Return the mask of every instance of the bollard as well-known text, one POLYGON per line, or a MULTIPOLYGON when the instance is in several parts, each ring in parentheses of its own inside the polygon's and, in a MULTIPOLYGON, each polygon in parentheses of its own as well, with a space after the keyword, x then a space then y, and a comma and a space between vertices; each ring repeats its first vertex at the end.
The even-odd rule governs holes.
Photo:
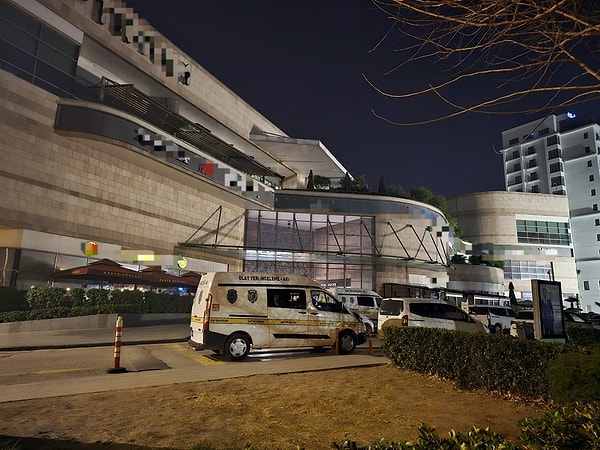
POLYGON ((115 334, 115 339, 113 359, 113 367, 107 370, 108 373, 122 373, 126 371, 126 369, 120 366, 120 351, 121 345, 122 325, 123 321, 121 316, 117 316, 115 334))

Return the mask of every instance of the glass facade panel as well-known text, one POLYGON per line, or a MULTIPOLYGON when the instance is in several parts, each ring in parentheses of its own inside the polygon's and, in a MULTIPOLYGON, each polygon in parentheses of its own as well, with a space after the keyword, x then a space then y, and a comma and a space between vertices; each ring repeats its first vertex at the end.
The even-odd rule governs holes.
POLYGON ((332 214, 312 214, 283 211, 264 211, 248 210, 247 214, 244 262, 244 270, 292 273, 304 274, 320 282, 327 287, 339 286, 372 289, 374 276, 372 258, 375 251, 371 237, 374 231, 374 218, 370 216, 360 216, 332 214))
POLYGON ((79 51, 79 45, 7 2, 0 0, 0 67, 17 76, 61 97, 72 97, 72 89, 74 82, 79 51))
POLYGON ((550 280, 551 268, 551 263, 543 261, 530 261, 509 260, 504 261, 505 267, 504 278, 507 280, 526 280, 537 279, 550 280))
POLYGON ((555 245, 571 245, 569 224, 565 222, 551 222, 545 221, 523 220, 517 219, 516 223, 518 243, 555 245))
POLYGON ((19 257, 19 269, 16 278, 16 286, 27 289, 31 286, 43 287, 48 285, 46 280, 52 279, 52 275, 55 271, 56 255, 55 253, 23 249, 20 253, 19 257))
POLYGON ((13 23, 2 21, 2 27, 0 33, 0 39, 13 46, 21 49, 29 55, 34 55, 37 51, 38 40, 30 34, 17 27, 13 23))

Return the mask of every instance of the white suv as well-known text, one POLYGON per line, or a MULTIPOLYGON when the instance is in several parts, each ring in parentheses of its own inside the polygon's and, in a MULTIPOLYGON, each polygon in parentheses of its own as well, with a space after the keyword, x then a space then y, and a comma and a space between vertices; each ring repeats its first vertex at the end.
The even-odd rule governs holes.
POLYGON ((381 303, 378 320, 379 329, 390 325, 413 326, 448 329, 476 333, 476 332, 489 333, 488 327, 480 321, 474 318, 459 308, 446 302, 441 300, 417 298, 384 298, 381 303))
POLYGON ((511 327, 511 321, 516 317, 516 313, 512 308, 505 306, 481 305, 469 305, 468 310, 469 314, 488 325, 490 332, 501 334, 508 334, 511 327))

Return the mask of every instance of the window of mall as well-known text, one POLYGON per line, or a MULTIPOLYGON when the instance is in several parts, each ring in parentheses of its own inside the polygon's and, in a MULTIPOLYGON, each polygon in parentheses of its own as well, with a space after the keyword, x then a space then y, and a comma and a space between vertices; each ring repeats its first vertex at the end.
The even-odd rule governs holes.
POLYGON ((246 220, 244 263, 244 270, 250 271, 294 273, 306 275, 328 287, 340 286, 373 289, 374 281, 374 271, 373 258, 376 252, 372 237, 374 233, 374 216, 369 216, 305 213, 274 211, 248 210, 246 220))

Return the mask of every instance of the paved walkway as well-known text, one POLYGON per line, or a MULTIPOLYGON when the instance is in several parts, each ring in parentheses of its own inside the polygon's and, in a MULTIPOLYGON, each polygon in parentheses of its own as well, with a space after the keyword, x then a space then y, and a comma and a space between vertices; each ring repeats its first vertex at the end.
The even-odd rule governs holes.
MULTIPOLYGON (((173 351, 162 354, 158 350, 155 356, 164 363, 152 370, 118 373, 108 373, 101 375, 82 377, 73 377, 21 384, 6 385, 0 386, 0 402, 6 402, 69 395, 202 381, 214 380, 263 374, 278 374, 336 369, 340 368, 379 365, 389 363, 388 359, 384 357, 379 348, 369 348, 367 344, 362 344, 352 355, 337 355, 327 352, 323 354, 284 358, 252 357, 240 362, 227 362, 217 361, 209 357, 210 352, 198 352, 186 353, 185 357, 173 356, 173 351)), ((13 351, 31 349, 85 347, 107 345, 114 345, 114 329, 88 329, 86 330, 57 330, 17 333, 0 334, 0 351, 13 351)), ((124 328, 122 334, 122 343, 126 344, 186 342, 189 335, 189 324, 171 324, 140 327, 124 328)))

